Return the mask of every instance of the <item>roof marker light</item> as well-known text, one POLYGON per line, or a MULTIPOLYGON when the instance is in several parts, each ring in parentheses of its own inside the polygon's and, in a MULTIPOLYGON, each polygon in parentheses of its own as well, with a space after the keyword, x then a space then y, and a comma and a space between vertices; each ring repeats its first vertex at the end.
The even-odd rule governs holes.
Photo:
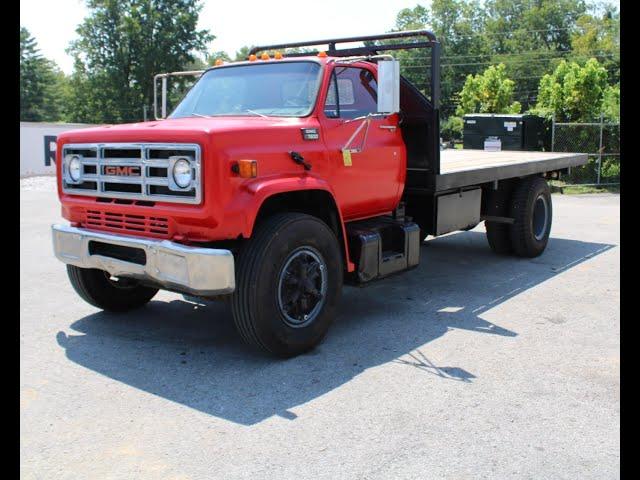
POLYGON ((219 66, 224 64, 223 60, 219 58, 215 62, 215 66, 219 66))
POLYGON ((327 53, 324 51, 320 51, 317 55, 319 57, 323 57, 321 58, 327 57, 327 53))
POLYGON ((249 54, 249 61, 255 61, 257 58, 255 54, 251 54, 250 56, 249 54))
POLYGON ((278 51, 276 53, 275 51, 274 58, 277 59, 282 59, 283 57, 282 53, 278 51))
POLYGON ((262 54, 261 57, 262 60, 269 60, 270 58, 269 54, 265 52, 265 53, 262 54))

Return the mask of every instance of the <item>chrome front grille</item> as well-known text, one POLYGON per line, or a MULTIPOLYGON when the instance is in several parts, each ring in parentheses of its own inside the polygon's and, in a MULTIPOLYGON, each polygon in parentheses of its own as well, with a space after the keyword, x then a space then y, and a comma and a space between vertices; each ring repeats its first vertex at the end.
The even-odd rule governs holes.
POLYGON ((151 200, 168 202, 197 204, 201 202, 202 195, 201 174, 201 148, 196 144, 124 143, 101 143, 99 144, 68 144, 63 147, 62 158, 62 183, 64 192, 71 194, 138 200, 151 200), (187 159, 192 169, 192 181, 182 189, 173 179, 171 172, 173 165, 178 159, 187 159), (69 163, 73 157, 79 157, 81 166, 79 178, 74 181, 69 170, 69 163))

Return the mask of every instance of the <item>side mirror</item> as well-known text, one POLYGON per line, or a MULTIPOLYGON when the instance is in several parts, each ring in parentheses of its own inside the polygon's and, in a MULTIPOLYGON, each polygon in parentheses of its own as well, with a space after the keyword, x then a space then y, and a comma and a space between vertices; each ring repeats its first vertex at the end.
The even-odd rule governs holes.
POLYGON ((378 62, 378 82, 377 113, 392 114, 400 111, 400 65, 398 60, 384 60, 378 62))

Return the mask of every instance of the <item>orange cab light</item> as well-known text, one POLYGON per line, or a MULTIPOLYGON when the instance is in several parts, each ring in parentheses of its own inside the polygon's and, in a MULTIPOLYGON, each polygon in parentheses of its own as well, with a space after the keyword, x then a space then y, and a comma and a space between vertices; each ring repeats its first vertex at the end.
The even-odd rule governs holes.
POLYGON ((216 60, 215 63, 216 66, 219 66, 223 64, 223 60, 219 58, 219 59, 216 60))
POLYGON ((282 59, 283 57, 282 53, 278 51, 276 53, 275 51, 274 58, 277 59, 282 59))
POLYGON ((253 178, 257 177, 257 160, 250 160, 244 159, 238 161, 238 173, 240 177, 245 178, 253 178))
POLYGON ((325 51, 321 51, 316 55, 319 57, 327 57, 327 53, 325 51))
POLYGON ((262 54, 261 57, 262 60, 269 60, 270 58, 269 54, 265 52, 265 53, 262 54))
POLYGON ((257 58, 255 54, 251 54, 250 56, 249 54, 249 61, 255 61, 257 58))

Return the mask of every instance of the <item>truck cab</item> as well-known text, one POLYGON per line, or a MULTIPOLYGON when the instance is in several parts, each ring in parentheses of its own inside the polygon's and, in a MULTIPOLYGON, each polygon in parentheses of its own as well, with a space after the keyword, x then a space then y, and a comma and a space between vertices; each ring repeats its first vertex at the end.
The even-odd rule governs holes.
POLYGON ((421 243, 427 234, 436 235, 476 225, 485 214, 490 244, 497 252, 536 256, 545 248, 551 225, 551 200, 543 176, 580 163, 582 157, 552 158, 534 169, 463 175, 442 175, 438 132, 439 44, 431 32, 421 31, 255 48, 246 61, 220 64, 201 73, 197 82, 168 117, 150 122, 107 126, 66 132, 57 139, 57 178, 63 216, 70 224, 52 226, 55 255, 66 264, 72 286, 83 299, 101 309, 124 312, 144 306, 160 288, 205 298, 229 298, 238 332, 248 343, 272 354, 287 357, 307 351, 320 342, 334 319, 343 283, 362 284, 417 266, 421 243), (337 49, 337 42, 399 40, 383 49, 428 47, 432 51, 430 99, 399 75, 399 63, 377 46, 337 49), (260 53, 289 47, 326 44, 330 49, 294 56, 260 53), (514 211, 510 202, 513 197, 520 202, 514 211))

